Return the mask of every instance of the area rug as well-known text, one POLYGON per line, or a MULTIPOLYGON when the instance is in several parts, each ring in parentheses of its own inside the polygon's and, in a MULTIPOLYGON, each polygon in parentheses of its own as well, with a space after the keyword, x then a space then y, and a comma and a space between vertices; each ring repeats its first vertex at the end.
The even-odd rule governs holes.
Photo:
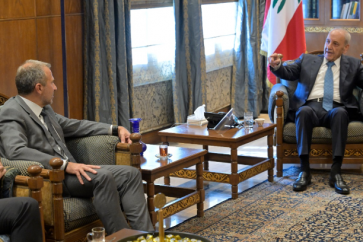
POLYGON ((329 172, 319 171, 313 171, 312 183, 305 192, 292 192, 292 185, 299 173, 298 168, 292 167, 284 171, 284 177, 280 178, 275 177, 272 183, 266 181, 240 194, 238 198, 234 200, 230 199, 216 206, 206 210, 203 218, 194 217, 168 230, 192 233, 202 236, 212 241, 300 241, 363 241, 363 196, 362 175, 343 174, 343 178, 351 188, 351 195, 339 195, 328 185, 329 172))

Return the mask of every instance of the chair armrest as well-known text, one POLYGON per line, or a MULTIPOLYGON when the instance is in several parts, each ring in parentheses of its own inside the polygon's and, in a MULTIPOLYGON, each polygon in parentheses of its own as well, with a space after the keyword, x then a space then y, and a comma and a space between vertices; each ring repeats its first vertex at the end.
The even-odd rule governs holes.
POLYGON ((32 165, 28 167, 27 172, 30 176, 25 176, 19 175, 15 177, 13 189, 13 197, 31 197, 35 199, 38 203, 39 207, 41 222, 43 233, 43 241, 45 241, 45 230, 44 225, 43 206, 42 193, 41 189, 43 188, 44 184, 43 178, 41 177, 42 169, 39 165, 32 165))
POLYGON ((140 143, 141 135, 138 133, 132 133, 130 137, 132 144, 120 143, 117 144, 116 149, 116 165, 127 165, 132 166, 139 169, 141 164, 140 154, 142 151, 142 144, 140 143))
POLYGON ((277 95, 275 94, 279 91, 281 91, 283 94, 282 98, 283 100, 283 107, 282 105, 284 117, 288 116, 287 115, 287 112, 289 108, 289 97, 287 89, 284 85, 278 83, 273 86, 270 93, 268 110, 268 114, 271 121, 271 122, 276 123, 275 119, 276 111, 276 101, 277 95))
POLYGON ((47 238, 52 237, 56 241, 64 241, 64 233, 65 229, 63 209, 63 189, 64 171, 59 169, 63 165, 63 161, 59 158, 52 158, 49 163, 52 168, 51 170, 43 169, 40 175, 44 178, 44 186, 41 191, 42 195, 43 203, 43 215, 45 227, 47 230, 47 238))
POLYGON ((18 168, 20 172, 20 175, 26 176, 30 176, 27 169, 31 166, 36 165, 42 168, 42 169, 44 168, 42 164, 39 162, 34 161, 16 160, 9 160, 5 158, 1 158, 1 163, 5 166, 10 166, 16 168, 18 168))
POLYGON ((361 88, 357 87, 353 90, 353 94, 356 98, 358 102, 359 107, 359 111, 363 114, 363 92, 361 88))
POLYGON ((116 146, 120 141, 117 136, 105 135, 100 135, 98 136, 93 136, 78 138, 67 139, 66 143, 69 150, 77 162, 80 163, 98 165, 115 165, 115 152, 116 146))
POLYGON ((138 167, 140 163, 140 154, 142 151, 142 146, 140 142, 141 136, 139 133, 133 133, 130 137, 132 144, 120 143, 120 139, 116 136, 105 135, 97 136, 93 136, 78 138, 71 139, 67 140, 67 146, 70 151, 76 160, 80 163, 99 165, 130 165, 138 167))

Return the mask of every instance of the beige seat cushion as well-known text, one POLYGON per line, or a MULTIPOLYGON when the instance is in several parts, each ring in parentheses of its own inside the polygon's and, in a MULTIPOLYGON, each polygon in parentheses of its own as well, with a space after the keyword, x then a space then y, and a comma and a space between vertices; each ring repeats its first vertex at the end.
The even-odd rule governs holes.
MULTIPOLYGON (((363 143, 363 122, 357 121, 353 121, 349 123, 348 128, 348 134, 347 143, 363 143)), ((313 129, 312 139, 312 143, 319 144, 330 143, 332 142, 331 135, 331 129, 330 129, 323 127, 317 127, 313 129)), ((295 123, 288 123, 284 126, 283 133, 283 141, 287 143, 296 143, 296 127, 295 123)))

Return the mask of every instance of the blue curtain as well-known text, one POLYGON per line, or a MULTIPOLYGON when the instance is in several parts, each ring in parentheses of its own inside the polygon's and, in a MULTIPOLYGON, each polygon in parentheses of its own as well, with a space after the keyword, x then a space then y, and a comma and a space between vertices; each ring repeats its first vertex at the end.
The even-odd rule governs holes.
POLYGON ((132 115, 134 109, 132 100, 133 96, 132 62, 131 51, 130 12, 130 0, 88 0, 83 2, 84 8, 84 118, 96 121, 121 125, 129 129, 130 127, 129 119, 132 115))
POLYGON ((234 54, 232 80, 231 101, 231 105, 238 117, 243 117, 245 111, 252 111, 255 117, 259 116, 262 109, 267 110, 268 88, 265 83, 265 71, 266 65, 265 60, 259 53, 260 51, 261 35, 263 24, 265 0, 238 0, 238 8, 236 30, 236 34, 234 54))
POLYGON ((174 9, 176 28, 176 44, 175 67, 175 74, 172 80, 174 108, 174 116, 176 124, 186 122, 187 116, 193 113, 196 108, 201 105, 206 103, 206 69, 204 49, 204 42, 202 29, 201 0, 174 0, 174 9))

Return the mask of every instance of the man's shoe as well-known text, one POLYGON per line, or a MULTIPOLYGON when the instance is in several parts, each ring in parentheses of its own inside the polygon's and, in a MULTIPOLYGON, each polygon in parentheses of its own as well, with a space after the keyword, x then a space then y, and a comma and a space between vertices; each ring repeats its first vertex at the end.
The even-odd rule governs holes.
POLYGON ((294 183, 293 186, 293 190, 296 191, 304 191, 308 188, 306 187, 311 184, 311 174, 309 174, 306 172, 300 172, 300 173, 297 179, 294 183))
POLYGON ((344 181, 340 174, 335 174, 332 178, 332 175, 329 180, 329 184, 330 186, 335 188, 335 192, 339 193, 340 194, 349 194, 350 192, 350 190, 346 183, 344 181))

